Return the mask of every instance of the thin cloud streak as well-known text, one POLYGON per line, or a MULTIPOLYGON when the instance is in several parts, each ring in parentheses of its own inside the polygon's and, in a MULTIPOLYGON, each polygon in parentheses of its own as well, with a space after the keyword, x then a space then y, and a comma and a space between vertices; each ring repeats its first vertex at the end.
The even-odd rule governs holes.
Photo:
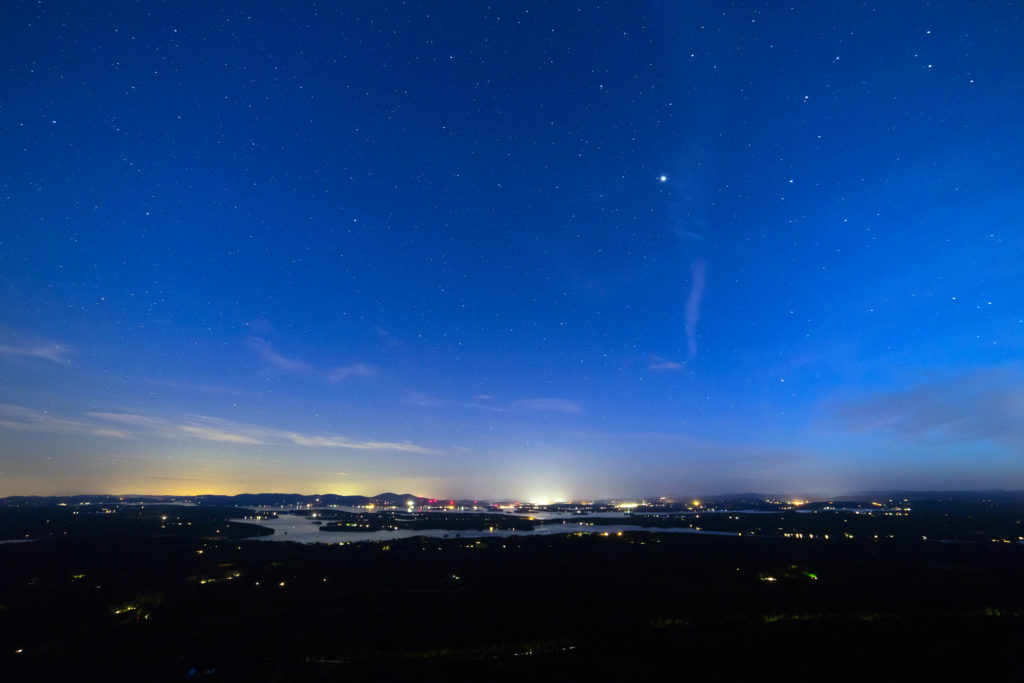
POLYGON ((513 406, 527 410, 547 413, 580 414, 583 412, 581 405, 574 401, 566 399, 554 398, 531 398, 514 402, 513 406))
POLYGON ((338 367, 329 372, 327 379, 331 382, 341 382, 353 377, 368 377, 374 375, 376 371, 373 367, 362 363, 357 363, 338 367))
POLYGON ((124 439, 154 437, 175 440, 201 441, 210 443, 261 446, 284 446, 293 445, 316 448, 334 448, 374 452, 393 452, 427 454, 440 454, 440 451, 404 441, 359 440, 336 434, 320 435, 302 433, 235 422, 204 416, 184 416, 181 420, 128 413, 88 412, 84 415, 90 420, 54 416, 46 412, 20 406, 0 405, 0 428, 56 434, 102 436, 124 439))
POLYGON ((106 425, 100 425, 92 424, 78 420, 55 416, 46 411, 41 411, 8 404, 0 404, 0 428, 38 432, 64 434, 102 436, 117 438, 128 438, 129 434, 123 430, 114 429, 106 425))
POLYGON ((246 341, 247 346, 262 360, 266 363, 286 372, 307 373, 311 370, 310 366, 303 361, 296 359, 289 358, 281 354, 271 345, 263 339, 256 337, 249 337, 246 341))
POLYGON ((504 409, 497 405, 452 399, 448 399, 440 398, 418 393, 412 393, 405 400, 406 404, 418 407, 433 408, 464 408, 494 412, 505 412, 504 409))
POLYGON ((257 337, 247 337, 246 344, 264 363, 284 372, 299 375, 313 376, 332 383, 340 383, 352 378, 373 376, 377 373, 377 369, 370 365, 359 362, 347 365, 339 366, 329 370, 319 368, 303 360, 286 356, 282 354, 273 346, 264 339, 257 337))
POLYGON ((503 405, 492 402, 493 398, 487 395, 476 396, 477 401, 469 401, 439 398, 417 393, 409 396, 405 401, 410 405, 429 408, 465 408, 490 412, 503 413, 526 411, 569 414, 578 415, 584 412, 581 404, 572 400, 560 398, 549 398, 543 397, 522 399, 509 402, 503 405))
POLYGON ((653 371, 659 371, 678 370, 685 367, 685 363, 678 362, 667 360, 656 356, 651 358, 649 369, 653 371))
POLYGON ((436 451, 418 446, 408 442, 390 442, 368 441, 358 442, 342 437, 305 436, 298 434, 289 434, 288 438, 298 445, 329 448, 333 447, 372 451, 396 451, 429 454, 438 453, 436 451))
POLYGON ((437 455, 438 451, 407 442, 394 442, 371 440, 361 441, 338 435, 308 435, 295 432, 240 423, 203 416, 193 416, 191 423, 181 424, 159 418, 129 414, 105 413, 89 413, 92 417, 143 426, 157 435, 172 438, 186 437, 211 442, 269 446, 292 444, 307 447, 353 449, 351 450, 406 452, 437 455))
POLYGON ((233 433, 214 428, 188 425, 182 425, 177 428, 188 435, 199 439, 218 442, 259 445, 263 443, 257 439, 243 434, 233 433))
POLYGON ((950 377, 896 392, 877 394, 835 406, 832 413, 844 426, 857 432, 890 431, 915 440, 939 443, 957 443, 967 440, 996 441, 1018 452, 1024 444, 1024 367, 1012 365, 950 377))
POLYGON ((50 344, 40 344, 28 346, 0 345, 0 357, 9 358, 34 358, 47 360, 52 362, 61 363, 66 362, 68 355, 73 351, 66 346, 58 343, 52 343, 50 344))
POLYGON ((685 329, 688 352, 687 362, 692 361, 697 353, 697 344, 696 339, 697 329, 700 319, 701 305, 705 290, 707 265, 705 260, 698 260, 691 268, 691 289, 685 305, 685 329))

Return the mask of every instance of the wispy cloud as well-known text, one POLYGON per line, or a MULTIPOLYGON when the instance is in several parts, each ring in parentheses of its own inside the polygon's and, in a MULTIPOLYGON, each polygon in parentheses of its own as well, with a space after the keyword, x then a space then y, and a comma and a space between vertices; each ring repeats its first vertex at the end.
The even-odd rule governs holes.
POLYGON ((323 369, 301 359, 287 356, 281 353, 267 341, 258 337, 248 337, 245 344, 266 364, 281 371, 293 374, 313 377, 334 383, 339 383, 356 377, 369 377, 377 373, 377 368, 363 363, 356 363, 335 367, 331 369, 323 369))
POLYGON ((158 431, 171 425, 166 420, 159 418, 135 414, 125 413, 87 412, 88 417, 96 418, 106 422, 114 422, 127 427, 131 427, 148 431, 158 431))
POLYGON ((349 365, 336 367, 328 374, 327 379, 332 382, 341 382, 354 377, 368 377, 374 375, 376 371, 374 367, 361 363, 357 363, 349 365))
POLYGON ((699 260, 691 267, 691 288, 685 306, 685 330, 687 342, 688 354, 687 361, 693 360, 697 353, 697 345, 696 338, 698 325, 700 320, 701 306, 705 291, 707 266, 705 260, 699 260))
POLYGON ((583 413, 582 406, 578 403, 572 400, 557 398, 531 398, 517 401, 512 404, 516 407, 527 410, 548 413, 579 414, 583 413))
POLYGON ((496 401, 489 395, 476 395, 472 401, 440 398, 414 392, 407 397, 406 402, 414 406, 432 408, 463 408, 500 413, 505 413, 521 411, 532 411, 550 413, 573 414, 581 414, 584 410, 581 404, 572 400, 561 398, 527 398, 504 403, 496 401))
POLYGON ((206 426, 184 425, 178 425, 178 429, 188 435, 198 439, 210 441, 228 443, 249 444, 258 445, 264 443, 258 439, 243 433, 237 433, 206 426))
POLYGON ((8 345, 0 344, 0 358, 30 358, 41 359, 59 363, 66 362, 73 351, 65 345, 57 343, 41 343, 32 345, 8 345))
POLYGON ((393 348, 401 346, 403 343, 388 331, 382 328, 378 327, 376 331, 382 344, 389 347, 393 348))
POLYGON ((118 438, 127 438, 128 434, 124 430, 112 428, 108 425, 95 424, 84 421, 54 415, 47 411, 37 410, 14 405, 0 404, 0 428, 51 433, 102 436, 118 438))
POLYGON ((55 416, 47 412, 19 406, 0 405, 0 428, 4 428, 62 434, 104 436, 126 439, 152 437, 226 444, 268 446, 280 446, 295 445, 314 448, 334 448, 373 452, 436 454, 440 451, 405 441, 360 440, 337 434, 307 434, 286 430, 236 422, 205 416, 185 416, 170 418, 130 413, 102 412, 88 412, 82 417, 55 416))
POLYGON ((944 378, 900 391, 876 394, 836 406, 833 413, 846 427, 863 432, 879 430, 892 432, 920 441, 945 442, 969 440, 997 441, 1020 449, 1024 444, 1024 366, 1012 365, 944 378))
POLYGON ((355 441, 340 436, 307 436, 293 433, 286 435, 289 440, 299 445, 322 448, 344 448, 369 451, 394 451, 429 454, 437 452, 408 442, 355 441))
POLYGON ((283 445, 292 444, 306 447, 325 448, 337 448, 368 451, 384 451, 435 454, 436 450, 423 447, 406 441, 398 442, 371 440, 359 440, 336 434, 316 435, 265 427, 202 416, 196 416, 175 420, 130 414, 110 413, 88 413, 93 417, 122 424, 131 424, 143 427, 150 433, 169 438, 189 438, 212 442, 257 445, 283 445))
POLYGON ((685 367, 685 363, 672 361, 657 356, 653 356, 650 360, 649 368, 653 371, 663 371, 678 370, 685 367))
POLYGON ((479 401, 471 401, 454 399, 441 398, 419 393, 411 393, 406 397, 405 402, 409 405, 428 408, 463 408, 488 411, 493 412, 505 412, 502 407, 489 403, 477 402, 488 400, 491 398, 474 397, 479 401))
POLYGON ((287 357, 280 353, 271 345, 263 339, 256 337, 250 337, 246 339, 247 346, 262 360, 267 364, 287 372, 308 373, 311 369, 309 365, 303 361, 296 359, 287 357))

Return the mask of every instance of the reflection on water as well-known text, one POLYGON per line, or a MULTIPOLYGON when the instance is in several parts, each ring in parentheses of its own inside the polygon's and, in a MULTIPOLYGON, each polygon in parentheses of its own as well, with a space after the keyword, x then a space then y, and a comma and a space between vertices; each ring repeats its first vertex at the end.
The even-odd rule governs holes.
POLYGON ((288 541, 302 543, 327 543, 382 542, 416 537, 445 538, 469 538, 554 535, 570 533, 617 533, 621 531, 637 532, 678 533, 735 536, 737 532, 698 530, 687 527, 679 528, 645 528, 638 525, 593 525, 584 520, 568 519, 561 523, 542 525, 533 530, 456 531, 441 529, 411 530, 407 529, 358 532, 319 532, 320 521, 291 515, 282 515, 278 518, 257 521, 240 519, 230 520, 234 522, 256 524, 274 530, 274 535, 255 537, 245 540, 276 541, 288 541))

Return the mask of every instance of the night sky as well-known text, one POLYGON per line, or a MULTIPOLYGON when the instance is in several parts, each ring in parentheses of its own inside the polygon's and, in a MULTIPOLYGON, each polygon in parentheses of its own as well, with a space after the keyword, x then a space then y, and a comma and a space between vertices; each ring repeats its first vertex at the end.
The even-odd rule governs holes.
POLYGON ((758 492, 831 494, 869 489, 1024 488, 1024 7, 1018 2, 258 2, 8 2, 0 13, 0 495, 89 493, 408 492, 431 496, 534 500, 758 492))

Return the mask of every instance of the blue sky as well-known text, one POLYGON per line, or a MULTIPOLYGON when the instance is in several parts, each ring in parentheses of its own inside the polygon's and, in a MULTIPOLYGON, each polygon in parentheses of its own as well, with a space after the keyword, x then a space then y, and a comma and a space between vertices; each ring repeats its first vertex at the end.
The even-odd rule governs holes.
POLYGON ((762 491, 830 494, 869 488, 1019 488, 1024 486, 1024 256, 1021 10, 1013 3, 570 3, 174 4, 11 2, 2 9, 0 246, 0 493, 291 491, 546 499, 762 491))

